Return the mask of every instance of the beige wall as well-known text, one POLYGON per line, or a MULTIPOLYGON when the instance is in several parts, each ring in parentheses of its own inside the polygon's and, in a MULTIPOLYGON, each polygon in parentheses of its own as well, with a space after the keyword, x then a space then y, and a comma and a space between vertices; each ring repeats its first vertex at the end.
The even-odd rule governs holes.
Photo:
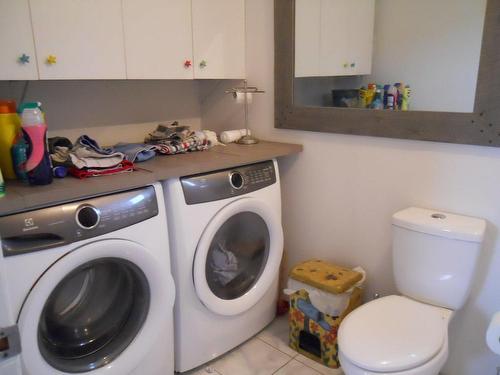
MULTIPOLYGON (((41 101, 45 110, 50 136, 59 135, 75 139, 83 133, 94 137, 103 145, 109 145, 120 141, 131 142, 142 141, 147 133, 154 129, 157 122, 178 120, 183 124, 199 128, 201 111, 199 98, 198 81, 141 80, 133 81, 117 80, 115 81, 30 81, 26 93, 26 101, 41 101)), ((0 98, 10 98, 20 101, 25 83, 0 81, 0 98)))
MULTIPOLYGON (((451 326, 451 351, 448 363, 443 371, 443 375, 494 375, 500 358, 489 352, 485 344, 484 335, 490 316, 500 308, 500 247, 497 228, 500 222, 500 149, 480 147, 307 132, 274 129, 273 75, 274 63, 273 38, 273 0, 252 0, 247 2, 247 66, 249 83, 267 90, 267 94, 257 97, 251 107, 252 129, 263 139, 302 143, 305 149, 301 155, 281 160, 283 191, 283 216, 286 246, 291 264, 310 257, 319 257, 351 266, 360 265, 368 270, 368 297, 376 291, 385 294, 396 292, 392 275, 390 218, 393 212, 411 205, 433 208, 487 218, 489 223, 488 232, 472 294, 466 307, 458 313, 451 326)), ((221 93, 222 83, 211 82, 203 84, 202 119, 204 128, 228 129, 240 127, 242 109, 221 93)))

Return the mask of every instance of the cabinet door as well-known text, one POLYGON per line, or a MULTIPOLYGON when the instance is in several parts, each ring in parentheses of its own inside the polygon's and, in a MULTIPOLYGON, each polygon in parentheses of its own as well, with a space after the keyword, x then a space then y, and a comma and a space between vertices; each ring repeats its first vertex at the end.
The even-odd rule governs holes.
POLYGON ((375 10, 375 0, 321 0, 321 15, 320 22, 321 26, 320 49, 320 76, 342 76, 368 74, 371 72, 375 10))
POLYGON ((194 70, 194 78, 223 79, 237 79, 245 77, 245 0, 192 0, 193 32, 194 70))
POLYGON ((122 79, 126 78, 121 0, 30 0, 32 20, 36 47, 40 79, 122 79))
POLYGON ((193 79, 192 50, 191 0, 123 0, 123 6, 127 78, 132 79, 193 79))
POLYGON ((0 80, 33 80, 38 79, 38 73, 36 63, 36 59, 30 15, 28 0, 0 0, 0 13, 1 17, 0 24, 0 80))
POLYGON ((353 47, 349 49, 348 59, 350 64, 349 67, 354 75, 366 75, 371 74, 372 68, 373 49, 374 39, 375 5, 375 0, 350 0, 352 20, 355 24, 354 32, 349 35, 349 45, 353 47))
POLYGON ((319 66, 320 62, 320 52, 321 26, 319 21, 321 18, 321 0, 295 0, 296 9, 295 14, 295 77, 308 77, 317 76, 321 75, 319 66))

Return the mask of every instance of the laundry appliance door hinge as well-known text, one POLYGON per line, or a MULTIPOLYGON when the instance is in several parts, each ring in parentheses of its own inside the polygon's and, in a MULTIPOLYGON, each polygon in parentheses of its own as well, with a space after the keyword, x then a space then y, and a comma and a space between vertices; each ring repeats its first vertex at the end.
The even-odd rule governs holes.
POLYGON ((9 327, 0 327, 0 363, 4 361, 21 353, 21 344, 19 330, 17 324, 9 327))

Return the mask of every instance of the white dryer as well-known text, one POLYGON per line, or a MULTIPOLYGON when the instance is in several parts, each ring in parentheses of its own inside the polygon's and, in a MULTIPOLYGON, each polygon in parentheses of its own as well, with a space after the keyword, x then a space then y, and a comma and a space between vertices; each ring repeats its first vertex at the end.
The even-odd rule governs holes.
POLYGON ((237 346, 258 332, 273 320, 276 310, 278 274, 283 250, 283 235, 281 221, 281 200, 277 161, 267 161, 260 163, 209 173, 169 180, 164 183, 165 199, 170 230, 172 269, 177 290, 177 297, 174 310, 175 328, 175 370, 182 372, 192 369, 215 358, 237 346))
POLYGON ((87 375, 173 375, 173 310, 175 287, 171 276, 166 219, 161 184, 142 188, 7 216, 0 218, 1 254, 0 263, 0 374, 5 375, 61 375, 78 373, 87 375))

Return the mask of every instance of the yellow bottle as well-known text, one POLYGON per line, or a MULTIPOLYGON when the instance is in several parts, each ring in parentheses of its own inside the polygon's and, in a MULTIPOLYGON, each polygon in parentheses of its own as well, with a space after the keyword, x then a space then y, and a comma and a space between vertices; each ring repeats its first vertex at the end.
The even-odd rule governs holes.
POLYGON ((0 100, 0 168, 5 179, 15 179, 16 177, 13 166, 11 151, 11 149, 15 141, 17 134, 21 131, 20 124, 20 120, 18 115, 16 112, 16 105, 14 101, 10 100, 0 100))

